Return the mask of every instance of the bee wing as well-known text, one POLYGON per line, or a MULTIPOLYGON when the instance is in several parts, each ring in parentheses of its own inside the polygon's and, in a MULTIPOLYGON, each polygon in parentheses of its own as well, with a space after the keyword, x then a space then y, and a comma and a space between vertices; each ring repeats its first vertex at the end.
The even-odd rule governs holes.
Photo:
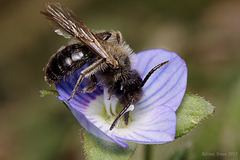
POLYGON ((65 6, 59 3, 47 3, 46 2, 45 7, 46 12, 39 12, 52 22, 53 27, 60 29, 60 33, 65 36, 65 33, 77 39, 82 43, 92 50, 95 54, 101 58, 102 58, 106 59, 106 63, 107 63, 113 68, 117 68, 118 64, 118 62, 109 54, 106 51, 100 43, 100 39, 84 24, 77 17, 73 12, 73 11, 68 8, 65 6))

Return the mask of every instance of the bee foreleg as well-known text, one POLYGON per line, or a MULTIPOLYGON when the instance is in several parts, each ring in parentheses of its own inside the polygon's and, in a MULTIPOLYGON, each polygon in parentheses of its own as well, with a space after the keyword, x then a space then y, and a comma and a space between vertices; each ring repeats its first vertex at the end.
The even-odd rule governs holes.
POLYGON ((131 97, 128 103, 117 116, 116 119, 115 119, 110 127, 110 130, 112 130, 115 126, 120 118, 124 115, 125 115, 125 119, 124 120, 126 125, 128 123, 129 113, 129 107, 130 109, 133 105, 134 98, 132 97, 131 97))

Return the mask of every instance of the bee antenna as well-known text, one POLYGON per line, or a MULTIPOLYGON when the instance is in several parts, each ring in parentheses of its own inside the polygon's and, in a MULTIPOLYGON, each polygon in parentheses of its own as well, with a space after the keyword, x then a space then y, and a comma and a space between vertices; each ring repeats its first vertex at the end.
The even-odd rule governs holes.
POLYGON ((141 87, 143 87, 152 74, 158 69, 163 66, 169 63, 169 59, 168 61, 166 61, 157 65, 153 68, 152 67, 151 71, 148 72, 148 73, 142 82, 141 87))
POLYGON ((128 110, 132 103, 133 99, 133 97, 131 97, 130 101, 128 103, 117 116, 116 119, 115 119, 110 127, 110 131, 114 128, 120 118, 127 112, 128 112, 128 110))

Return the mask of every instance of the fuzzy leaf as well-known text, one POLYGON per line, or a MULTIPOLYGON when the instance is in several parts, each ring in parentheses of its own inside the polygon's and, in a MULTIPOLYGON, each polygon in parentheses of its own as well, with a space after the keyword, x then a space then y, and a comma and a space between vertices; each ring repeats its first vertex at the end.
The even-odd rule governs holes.
POLYGON ((124 148, 119 145, 115 143, 100 139, 87 131, 84 128, 81 133, 81 137, 83 142, 83 149, 84 147, 85 154, 88 160, 102 159, 107 160, 126 160, 131 158, 134 153, 136 149, 137 144, 136 143, 128 142, 129 146, 129 148, 124 148))
POLYGON ((181 104, 176 113, 177 115, 177 125, 175 138, 178 138, 183 136, 184 135, 185 135, 193 128, 202 121, 206 119, 214 113, 214 108, 210 103, 206 101, 202 98, 196 95, 192 94, 185 94, 181 104))

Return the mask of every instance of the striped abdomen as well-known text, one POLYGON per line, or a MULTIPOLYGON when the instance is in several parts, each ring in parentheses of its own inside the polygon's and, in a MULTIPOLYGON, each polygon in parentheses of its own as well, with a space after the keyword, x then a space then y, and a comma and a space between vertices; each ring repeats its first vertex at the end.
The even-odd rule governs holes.
POLYGON ((91 62, 96 58, 97 58, 95 54, 92 52, 85 46, 81 44, 74 44, 67 46, 63 49, 57 53, 52 56, 49 61, 45 68, 46 81, 49 83, 54 83, 58 81, 60 81, 65 77, 70 75, 80 68, 85 64, 89 62, 91 62))

